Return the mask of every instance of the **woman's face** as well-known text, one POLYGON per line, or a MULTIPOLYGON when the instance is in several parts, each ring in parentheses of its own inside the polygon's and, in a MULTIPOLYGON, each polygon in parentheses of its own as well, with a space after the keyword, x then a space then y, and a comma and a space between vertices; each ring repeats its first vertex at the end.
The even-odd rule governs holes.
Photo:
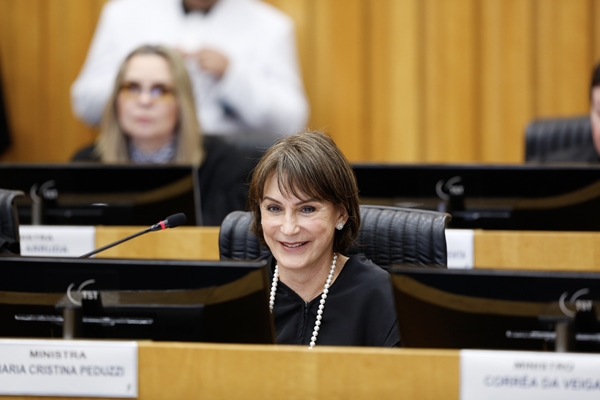
POLYGON ((125 70, 121 87, 117 100, 117 112, 120 126, 123 131, 137 148, 143 151, 153 151, 159 149, 169 142, 174 138, 179 111, 178 103, 173 92, 173 78, 169 64, 162 56, 151 54, 142 54, 134 56, 129 60, 125 70))
POLYGON ((298 270, 324 267, 329 268, 332 258, 335 227, 339 222, 345 223, 347 219, 346 213, 328 202, 323 202, 303 196, 299 198, 294 196, 286 197, 279 191, 277 177, 273 173, 266 181, 263 200, 260 205, 264 237, 280 268, 284 268, 298 270))

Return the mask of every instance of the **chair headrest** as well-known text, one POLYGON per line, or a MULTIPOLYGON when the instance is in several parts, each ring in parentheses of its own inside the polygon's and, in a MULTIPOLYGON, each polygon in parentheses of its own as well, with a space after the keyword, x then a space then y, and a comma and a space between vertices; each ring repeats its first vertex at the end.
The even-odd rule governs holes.
POLYGON ((576 147, 589 146, 593 146, 590 118, 587 114, 586 116, 546 119, 539 119, 531 121, 528 125, 525 132, 525 161, 537 161, 544 160, 548 154, 569 149, 576 147))
POLYGON ((250 231, 253 215, 251 212, 235 211, 226 216, 221 225, 219 236, 220 259, 227 259, 254 260, 267 255, 271 254, 268 248, 261 247, 257 237, 250 231))
POLYGON ((0 189, 0 252, 7 252, 15 254, 20 254, 20 248, 19 223, 17 210, 14 202, 14 198, 23 196, 23 192, 19 191, 0 189))

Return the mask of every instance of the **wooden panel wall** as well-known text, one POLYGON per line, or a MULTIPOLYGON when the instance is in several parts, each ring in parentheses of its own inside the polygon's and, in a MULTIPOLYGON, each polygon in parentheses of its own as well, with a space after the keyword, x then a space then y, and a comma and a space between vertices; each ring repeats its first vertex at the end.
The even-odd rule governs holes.
MULTIPOLYGON (((534 98, 535 80, 534 27, 531 23, 536 17, 534 1, 525 0, 491 0, 481 3, 481 35, 478 41, 481 49, 480 74, 480 105, 478 129, 486 135, 479 135, 481 159, 490 162, 495 162, 519 160, 524 151, 521 142, 521 132, 529 119, 536 115, 534 98)), ((580 108, 583 113, 585 108, 580 108)))
MULTIPOLYGON (((430 162, 520 162, 523 157, 523 129, 530 119, 542 116, 585 114, 588 109, 588 82, 593 64, 600 60, 600 0, 266 0, 291 16, 297 23, 298 43, 305 86, 311 105, 310 127, 328 131, 351 161, 430 162)), ((79 122, 71 115, 69 89, 83 62, 101 7, 106 0, 0 0, 0 64, 13 140, 12 148, 0 157, 0 161, 67 161, 77 148, 92 141, 95 131, 79 122)))
POLYGON ((75 119, 71 111, 69 90, 83 62, 104 0, 0 0, 0 68, 13 144, 8 152, 1 156, 0 160, 29 162, 46 161, 67 161, 77 148, 92 141, 95 132, 75 119))

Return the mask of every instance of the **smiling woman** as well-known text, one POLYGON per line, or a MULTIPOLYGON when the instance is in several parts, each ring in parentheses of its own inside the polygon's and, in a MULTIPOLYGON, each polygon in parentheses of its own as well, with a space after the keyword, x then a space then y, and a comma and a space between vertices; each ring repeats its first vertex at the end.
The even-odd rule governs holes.
POLYGON ((189 76, 182 58, 177 52, 166 47, 145 45, 133 50, 122 63, 115 80, 109 100, 104 111, 101 123, 101 132, 95 144, 82 149, 73 157, 73 161, 93 161, 105 163, 166 164, 180 164, 198 167, 198 172, 202 209, 203 225, 219 225, 228 212, 244 209, 247 195, 246 179, 255 163, 243 154, 239 148, 218 137, 203 136, 196 115, 195 102, 189 76))
POLYGON ((270 298, 270 308, 274 316, 277 342, 281 344, 304 344, 312 348, 317 343, 325 345, 368 346, 398 346, 399 334, 389 274, 361 254, 350 257, 343 255, 356 238, 360 224, 358 190, 354 174, 347 160, 329 137, 319 132, 305 132, 281 139, 266 152, 255 169, 250 187, 249 204, 254 216, 252 231, 271 252, 272 288, 270 298))

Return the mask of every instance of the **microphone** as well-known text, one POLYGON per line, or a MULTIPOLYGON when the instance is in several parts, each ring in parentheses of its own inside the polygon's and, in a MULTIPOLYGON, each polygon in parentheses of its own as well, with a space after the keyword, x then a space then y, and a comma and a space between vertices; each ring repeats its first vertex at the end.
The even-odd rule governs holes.
POLYGON ((109 244, 80 256, 77 258, 87 258, 100 252, 106 250, 131 239, 149 232, 163 230, 165 229, 178 227, 186 222, 186 218, 185 214, 181 213, 171 215, 164 220, 157 223, 148 228, 129 236, 109 244))
POLYGON ((180 226, 186 222, 186 217, 184 213, 178 213, 168 217, 164 220, 159 222, 153 225, 148 229, 151 231, 163 230, 169 228, 174 228, 180 226))

